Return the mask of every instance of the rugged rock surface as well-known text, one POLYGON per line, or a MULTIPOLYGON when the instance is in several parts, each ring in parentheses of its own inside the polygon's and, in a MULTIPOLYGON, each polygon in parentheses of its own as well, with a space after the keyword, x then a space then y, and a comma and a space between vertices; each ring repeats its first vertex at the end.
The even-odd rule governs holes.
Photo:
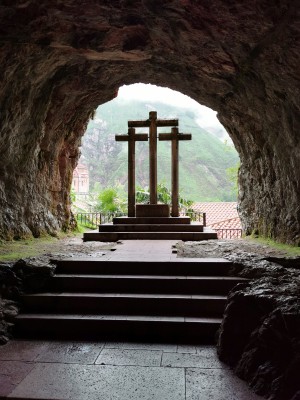
POLYGON ((18 314, 18 308, 17 304, 13 299, 17 298, 19 291, 18 286, 20 285, 20 281, 12 270, 12 263, 1 263, 0 266, 0 345, 6 343, 9 339, 9 333, 11 329, 12 325, 13 318, 18 314))
POLYGON ((49 279, 54 274, 55 267, 46 256, 38 258, 21 259, 14 263, 1 263, 0 266, 0 344, 5 344, 9 339, 11 335, 11 330, 13 326, 14 317, 18 314, 19 310, 18 298, 21 293, 28 292, 26 293, 43 291, 49 279))
POLYGON ((20 281, 19 289, 21 292, 32 293, 42 291, 46 286, 49 279, 54 275, 55 267, 47 257, 41 257, 39 258, 20 259, 13 265, 12 270, 17 277, 20 281))
POLYGON ((289 267, 292 262, 295 268, 300 262, 300 258, 289 257, 287 252, 283 250, 274 248, 272 245, 264 244, 250 238, 244 239, 230 239, 208 240, 196 242, 188 241, 184 242, 179 240, 176 245, 178 257, 199 258, 221 258, 230 256, 232 261, 238 262, 242 260, 246 262, 249 256, 251 260, 251 254, 262 259, 270 261, 274 260, 278 264, 283 265, 283 263, 288 263, 289 267))
POLYGON ((11 328, 13 327, 13 321, 14 317, 18 314, 19 310, 17 305, 15 301, 11 300, 3 299, 0 298, 0 345, 5 344, 8 342, 10 335, 11 328))
POLYGON ((225 240, 198 242, 178 242, 178 257, 224 257, 231 261, 233 265, 228 274, 235 276, 240 276, 251 280, 238 285, 230 292, 220 331, 218 343, 218 353, 221 360, 230 365, 238 376, 247 381, 257 393, 269 399, 284 400, 299 400, 300 390, 300 257, 287 257, 283 252, 250 240, 225 240))
POLYGON ((0 101, 1 107, 0 164, 0 233, 2 238, 22 237, 28 235, 38 236, 46 232, 53 234, 58 230, 72 226, 69 195, 72 171, 78 159, 80 140, 88 119, 96 107, 114 97, 120 85, 140 82, 157 84, 179 90, 205 105, 218 111, 219 118, 229 132, 241 156, 240 183, 240 212, 247 232, 255 231, 288 242, 299 243, 300 239, 299 140, 300 123, 299 114, 299 27, 297 0, 284 0, 275 3, 267 0, 212 1, 170 0, 162 3, 154 0, 74 1, 2 0, 0 7, 0 101))
POLYGON ((238 260, 237 255, 232 256, 235 269, 233 273, 253 279, 248 283, 238 285, 230 293, 221 327, 218 346, 218 353, 221 360, 229 364, 241 379, 245 379, 257 393, 270 399, 285 400, 296 399, 297 393, 300 389, 299 373, 300 367, 300 278, 298 270, 291 268, 285 268, 277 264, 269 262, 255 255, 245 255, 238 260))

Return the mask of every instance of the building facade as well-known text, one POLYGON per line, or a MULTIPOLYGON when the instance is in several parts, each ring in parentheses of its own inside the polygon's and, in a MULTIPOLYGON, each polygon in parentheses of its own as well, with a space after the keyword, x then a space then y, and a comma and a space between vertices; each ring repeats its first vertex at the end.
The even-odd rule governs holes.
POLYGON ((75 193, 78 194, 87 194, 89 191, 89 172, 87 167, 83 164, 79 163, 75 169, 73 173, 72 187, 75 193))

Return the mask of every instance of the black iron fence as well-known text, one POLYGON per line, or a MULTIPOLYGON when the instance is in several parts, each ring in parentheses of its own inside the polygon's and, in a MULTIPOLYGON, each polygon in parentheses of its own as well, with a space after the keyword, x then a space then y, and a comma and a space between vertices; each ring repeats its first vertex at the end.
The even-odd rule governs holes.
MULTIPOLYGON (((78 223, 83 226, 92 229, 96 229, 99 225, 112 222, 114 217, 126 216, 126 213, 116 212, 85 212, 83 213, 76 213, 75 216, 78 223)), ((180 211, 180 216, 189 216, 193 222, 194 221, 201 223, 206 226, 206 213, 184 211, 180 211)))
POLYGON ((83 226, 92 229, 96 229, 99 225, 112 222, 114 217, 118 217, 127 215, 125 213, 115 212, 108 212, 104 213, 100 212, 86 212, 84 213, 76 213, 75 216, 77 221, 83 226))

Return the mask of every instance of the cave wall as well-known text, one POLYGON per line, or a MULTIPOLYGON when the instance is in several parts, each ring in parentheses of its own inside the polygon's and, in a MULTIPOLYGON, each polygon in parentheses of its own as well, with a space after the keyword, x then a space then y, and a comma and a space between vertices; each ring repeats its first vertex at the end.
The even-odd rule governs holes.
POLYGON ((72 226, 69 195, 72 171, 78 159, 80 140, 89 117, 97 106, 115 97, 119 86, 139 82, 156 84, 180 91, 218 112, 218 117, 230 134, 240 155, 241 167, 239 176, 241 217, 247 233, 256 232, 290 243, 300 244, 300 212, 299 75, 299 19, 297 1, 285 0, 228 1, 222 0, 196 2, 191 0, 169 0, 162 3, 154 0, 78 1, 2 0, 0 7, 0 100, 1 120, 0 143, 0 237, 5 239, 56 232, 72 226))

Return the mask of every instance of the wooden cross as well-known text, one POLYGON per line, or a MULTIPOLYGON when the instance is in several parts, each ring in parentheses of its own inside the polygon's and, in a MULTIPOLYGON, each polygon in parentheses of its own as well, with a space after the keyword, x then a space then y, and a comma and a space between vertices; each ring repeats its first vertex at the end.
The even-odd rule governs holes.
MULTIPOLYGON (((150 204, 157 204, 157 127, 161 127, 178 126, 178 119, 168 120, 161 120, 157 119, 157 112, 151 111, 149 114, 149 119, 140 121, 128 121, 128 127, 134 128, 139 127, 149 127, 149 175, 150 197, 150 204)), ((169 140, 168 138, 164 140, 169 140)))
POLYGON ((148 134, 136 134, 134 128, 128 128, 128 135, 115 135, 115 141, 128 141, 128 217, 135 217, 135 141, 148 141, 148 134))
POLYGON ((192 134, 187 134, 179 133, 178 128, 174 127, 171 129, 171 133, 159 133, 159 141, 172 140, 172 214, 171 212, 172 217, 179 217, 179 170, 178 166, 179 158, 179 140, 192 140, 192 134))

